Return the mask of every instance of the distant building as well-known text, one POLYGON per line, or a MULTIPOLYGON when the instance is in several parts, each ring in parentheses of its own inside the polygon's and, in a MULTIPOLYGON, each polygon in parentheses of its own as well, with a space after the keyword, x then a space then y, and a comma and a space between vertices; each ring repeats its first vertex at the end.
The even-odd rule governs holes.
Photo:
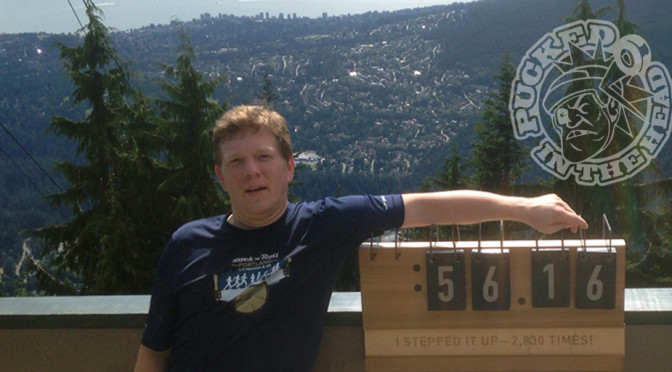
POLYGON ((307 165, 313 168, 324 161, 324 158, 320 156, 314 151, 309 150, 307 151, 299 152, 294 155, 295 163, 298 165, 307 165))

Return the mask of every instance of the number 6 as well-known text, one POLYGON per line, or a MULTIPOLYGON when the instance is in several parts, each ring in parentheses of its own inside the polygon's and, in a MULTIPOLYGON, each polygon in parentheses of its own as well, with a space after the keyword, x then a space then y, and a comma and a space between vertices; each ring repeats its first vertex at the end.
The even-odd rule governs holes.
POLYGON ((594 269, 588 282, 587 289, 587 296, 589 300, 593 301, 597 301, 601 299, 603 294, 603 283, 598 277, 602 267, 602 265, 596 265, 594 269))
POLYGON ((483 285, 483 296, 486 301, 490 303, 496 302, 498 298, 499 292, 499 287, 497 282, 493 280, 494 275, 496 270, 496 266, 490 266, 489 270, 483 285))

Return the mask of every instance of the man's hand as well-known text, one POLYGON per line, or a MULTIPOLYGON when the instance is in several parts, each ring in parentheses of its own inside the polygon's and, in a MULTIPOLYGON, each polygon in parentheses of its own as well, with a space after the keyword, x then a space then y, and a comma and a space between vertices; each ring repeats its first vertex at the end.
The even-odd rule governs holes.
POLYGON ((526 199, 525 215, 528 215, 520 220, 529 225, 542 233, 551 234, 563 229, 570 229, 574 234, 579 229, 587 229, 588 225, 584 219, 580 216, 565 202, 561 198, 554 194, 550 194, 526 199))

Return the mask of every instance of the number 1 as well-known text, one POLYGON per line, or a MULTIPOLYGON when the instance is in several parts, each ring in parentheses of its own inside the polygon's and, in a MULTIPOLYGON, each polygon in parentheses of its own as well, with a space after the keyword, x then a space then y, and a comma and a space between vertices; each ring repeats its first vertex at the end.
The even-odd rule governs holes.
POLYGON ((543 267, 543 273, 548 273, 548 296, 549 300, 551 300, 555 299, 555 293, 554 272, 554 265, 553 263, 549 263, 543 267))

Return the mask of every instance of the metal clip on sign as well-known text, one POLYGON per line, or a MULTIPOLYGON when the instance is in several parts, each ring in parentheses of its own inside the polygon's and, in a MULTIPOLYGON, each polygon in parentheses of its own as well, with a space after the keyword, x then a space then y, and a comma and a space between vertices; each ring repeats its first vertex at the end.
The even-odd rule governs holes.
POLYGON ((395 239, 394 244, 395 242, 395 260, 398 260, 400 255, 399 250, 398 252, 398 247, 400 243, 400 238, 399 233, 400 235, 400 230, 396 228, 394 237, 395 239))
MULTIPOLYGON (((606 236, 608 230, 608 251, 611 255, 613 246, 612 241, 612 229, 609 222, 607 217, 606 214, 603 214, 603 222, 602 226, 603 230, 603 239, 606 243, 607 241, 606 236)), ((611 260, 611 256, 610 254, 610 258, 611 260)))
POLYGON ((610 262, 615 258, 616 250, 612 250, 614 246, 612 243, 612 235, 611 224, 609 224, 609 219, 608 219, 606 214, 602 213, 602 238, 605 242, 606 244, 607 240, 607 232, 609 235, 609 242, 608 246, 609 258, 609 262, 610 262))
MULTIPOLYGON (((461 260, 457 250, 456 238, 455 237, 457 234, 457 241, 460 241, 460 235, 459 226, 457 225, 453 225, 451 232, 452 236, 453 254, 454 254, 455 262, 459 263, 461 260)), ((437 236, 437 241, 438 239, 438 234, 437 236)))
POLYGON ((504 221, 502 220, 500 220, 500 234, 501 232, 500 241, 500 248, 501 248, 500 252, 503 256, 504 250, 504 244, 505 236, 504 225, 504 221))
POLYGON ((478 263, 479 261, 480 263, 480 259, 482 244, 482 223, 479 222, 478 227, 478 240, 477 251, 475 255, 474 256, 474 261, 478 263))
MULTIPOLYGON (((583 245, 583 254, 581 255, 581 259, 582 261, 586 261, 587 257, 587 244, 584 235, 584 230, 580 228, 579 229, 579 238, 580 244, 579 242, 579 247, 580 249, 583 245)), ((579 250, 579 248, 578 250, 577 248, 577 254, 579 250)))
MULTIPOLYGON (((539 242, 541 239, 542 241, 545 236, 545 234, 540 234, 540 236, 536 239, 535 240, 535 252, 538 253, 539 251, 539 242)), ((562 242, 564 248, 564 241, 563 243, 562 242)))
POLYGON ((438 226, 432 225, 431 224, 428 228, 428 234, 429 254, 429 259, 432 264, 435 260, 433 248, 432 231, 435 227, 436 229, 436 241, 438 244, 439 236, 438 226))
POLYGON ((504 245, 505 235, 504 221, 500 219, 500 259, 501 261, 505 261, 507 260, 507 256, 505 253, 504 245))
POLYGON ((373 250, 373 241, 374 235, 375 234, 371 233, 370 238, 370 248, 369 246, 370 254, 370 260, 374 260, 374 259, 376 255, 373 250))

